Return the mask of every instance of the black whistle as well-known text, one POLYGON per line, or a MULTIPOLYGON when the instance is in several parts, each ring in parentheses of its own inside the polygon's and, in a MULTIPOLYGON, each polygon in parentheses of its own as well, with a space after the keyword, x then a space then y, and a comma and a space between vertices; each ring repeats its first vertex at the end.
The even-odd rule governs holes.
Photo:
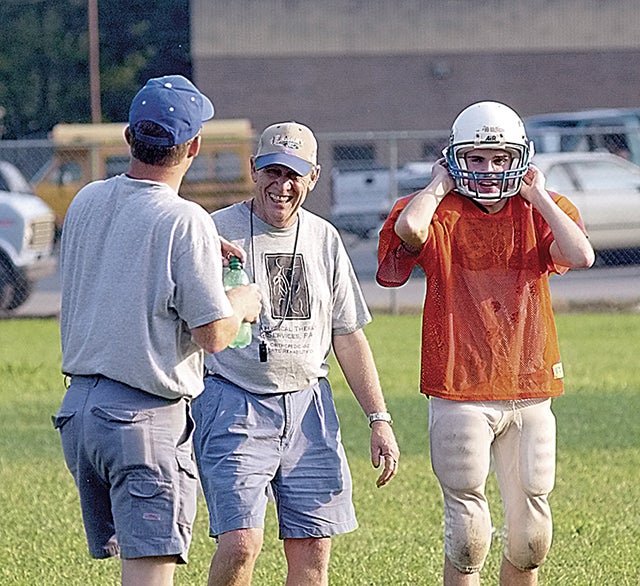
POLYGON ((259 358, 260 362, 266 362, 268 358, 268 347, 266 341, 262 340, 261 340, 259 344, 259 358))

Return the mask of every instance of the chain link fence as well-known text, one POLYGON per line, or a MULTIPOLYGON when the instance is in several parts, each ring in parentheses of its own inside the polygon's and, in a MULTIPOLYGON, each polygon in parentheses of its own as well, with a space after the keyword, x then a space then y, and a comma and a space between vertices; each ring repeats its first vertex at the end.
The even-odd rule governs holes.
MULTIPOLYGON (((580 210, 597 253, 597 265, 621 265, 640 264, 640 138, 640 118, 634 127, 563 128, 559 127, 539 128, 531 132, 536 154, 534 161, 547 177, 547 188, 564 195, 574 202, 580 210)), ((329 210, 321 210, 340 229, 362 238, 375 238, 393 203, 397 198, 417 190, 427 184, 433 162, 440 157, 448 141, 448 132, 398 132, 393 133, 326 134, 319 137, 325 153, 323 168, 325 178, 323 200, 330 202, 329 210), (326 182, 326 168, 330 169, 330 182, 326 182)))
MULTIPOLYGON (((15 194, 17 181, 7 169, 14 168, 26 178, 32 190, 53 209, 59 226, 69 201, 86 179, 110 176, 126 170, 128 155, 123 143, 114 151, 97 146, 80 151, 74 149, 58 150, 50 140, 0 141, 0 228, 0 316, 10 316, 44 283, 51 288, 58 287, 55 269, 54 220, 50 210, 37 205, 35 200, 15 194)), ((439 158, 448 141, 448 131, 319 133, 321 179, 308 202, 310 208, 331 221, 343 232, 346 240, 375 242, 378 231, 395 199, 421 188, 428 182, 432 163, 439 158)), ((598 265, 621 265, 640 264, 640 174, 637 168, 607 167, 590 160, 571 167, 570 161, 559 161, 547 175, 548 185, 578 203, 597 248, 598 265), (607 225, 601 238, 597 222, 601 215, 607 225), (589 190, 585 198, 578 193, 584 189, 589 190)), ((540 155, 561 151, 580 153, 612 153, 640 164, 640 128, 607 127, 582 129, 556 127, 530 133, 540 155)), ((200 186, 201 202, 209 210, 246 198, 252 190, 247 156, 254 148, 256 136, 244 140, 241 150, 217 149, 193 171, 206 179, 200 186)), ((376 267, 356 267, 356 271, 369 277, 376 267)), ((375 257, 362 262, 375 264, 375 257)))

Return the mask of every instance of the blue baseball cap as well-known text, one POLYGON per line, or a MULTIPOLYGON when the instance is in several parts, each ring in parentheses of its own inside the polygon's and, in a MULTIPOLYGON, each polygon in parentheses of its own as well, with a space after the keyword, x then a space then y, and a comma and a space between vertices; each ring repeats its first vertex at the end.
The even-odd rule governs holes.
POLYGON ((129 114, 129 125, 134 131, 137 139, 152 145, 161 146, 172 146, 184 143, 197 135, 203 123, 214 116, 214 108, 212 102, 203 94, 187 79, 180 75, 169 75, 151 79, 141 88, 132 101, 129 114), (169 133, 171 137, 160 137, 145 135, 135 127, 142 121, 151 121, 161 126, 169 133))

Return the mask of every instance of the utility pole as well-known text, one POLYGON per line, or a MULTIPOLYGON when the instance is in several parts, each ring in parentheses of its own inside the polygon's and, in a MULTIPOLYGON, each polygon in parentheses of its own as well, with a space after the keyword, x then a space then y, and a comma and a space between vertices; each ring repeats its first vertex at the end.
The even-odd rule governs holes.
POLYGON ((100 78, 99 55, 99 39, 98 16, 98 0, 88 0, 88 21, 89 43, 89 65, 90 85, 91 107, 91 115, 92 123, 102 123, 100 78))

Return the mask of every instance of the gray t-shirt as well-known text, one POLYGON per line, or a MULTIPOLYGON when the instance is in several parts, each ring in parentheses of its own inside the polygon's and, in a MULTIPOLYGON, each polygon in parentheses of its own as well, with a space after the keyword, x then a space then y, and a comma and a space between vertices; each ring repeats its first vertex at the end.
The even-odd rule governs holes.
POLYGON ((331 350, 332 336, 351 333, 364 327, 371 318, 347 253, 336 229, 323 219, 303 209, 299 213, 299 236, 296 250, 291 301, 287 304, 291 281, 290 270, 297 226, 281 229, 268 225, 253 214, 253 239, 251 235, 250 210, 246 203, 239 203, 213 213, 213 218, 221 235, 244 248, 247 254, 246 270, 250 277, 261 288, 263 306, 260 319, 262 327, 272 332, 266 335, 269 345, 268 361, 259 362, 259 326, 254 324, 252 344, 243 349, 227 349, 205 358, 207 368, 251 392, 262 394, 295 391, 309 386, 328 373, 327 358, 331 350))
POLYGON ((222 265, 219 237, 210 216, 198 205, 183 199, 166 184, 134 179, 121 175, 107 180, 94 182, 83 188, 73 200, 65 218, 61 247, 62 300, 61 317, 62 369, 65 374, 91 375, 100 374, 156 395, 172 399, 184 396, 195 396, 202 391, 203 353, 191 338, 191 329, 231 315, 233 311, 222 286, 222 265))

